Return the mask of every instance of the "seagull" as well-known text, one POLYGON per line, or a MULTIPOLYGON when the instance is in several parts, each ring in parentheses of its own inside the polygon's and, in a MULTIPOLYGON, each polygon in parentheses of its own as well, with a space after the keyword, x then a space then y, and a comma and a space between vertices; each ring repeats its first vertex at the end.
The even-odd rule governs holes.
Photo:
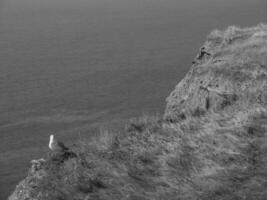
POLYGON ((54 139, 54 135, 50 135, 49 145, 48 145, 51 150, 55 152, 64 152, 69 151, 69 147, 68 149, 62 142, 57 142, 55 138, 54 139))

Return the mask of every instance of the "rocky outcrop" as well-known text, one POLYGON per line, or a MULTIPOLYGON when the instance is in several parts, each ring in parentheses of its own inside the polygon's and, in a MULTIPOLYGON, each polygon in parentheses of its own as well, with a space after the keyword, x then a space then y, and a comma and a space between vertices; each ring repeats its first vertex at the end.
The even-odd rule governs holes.
POLYGON ((224 31, 213 31, 208 37, 206 42, 193 62, 191 69, 167 99, 167 104, 164 118, 152 117, 145 117, 131 121, 126 125, 124 130, 114 133, 106 131, 88 141, 79 142, 72 150, 78 156, 72 157, 65 157, 59 154, 46 156, 45 160, 34 161, 28 175, 17 187, 8 200, 53 200, 57 199, 72 200, 109 200, 113 199, 134 200, 166 199, 171 200, 206 200, 210 199, 219 200, 266 200, 267 174, 267 26, 261 24, 256 27, 243 29, 231 27, 224 31))

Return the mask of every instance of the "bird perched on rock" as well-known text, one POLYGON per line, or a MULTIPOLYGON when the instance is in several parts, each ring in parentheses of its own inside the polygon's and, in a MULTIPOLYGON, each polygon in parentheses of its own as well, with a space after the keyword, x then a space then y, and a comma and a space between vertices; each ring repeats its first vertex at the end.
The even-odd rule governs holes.
POLYGON ((69 147, 68 149, 62 142, 55 141, 57 140, 55 138, 54 135, 50 135, 49 145, 48 145, 51 150, 55 152, 65 152, 69 151, 69 147))

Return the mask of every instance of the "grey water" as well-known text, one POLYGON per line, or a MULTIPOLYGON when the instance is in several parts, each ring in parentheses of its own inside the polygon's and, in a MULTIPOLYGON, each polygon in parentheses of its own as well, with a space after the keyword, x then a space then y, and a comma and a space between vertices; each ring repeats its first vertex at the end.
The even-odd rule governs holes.
POLYGON ((48 136, 52 133, 56 134, 60 139, 69 143, 82 136, 90 135, 90 129, 103 123, 119 121, 147 113, 164 113, 165 99, 173 88, 189 69, 192 60, 205 40, 207 34, 214 28, 223 29, 230 25, 251 26, 267 20, 267 1, 261 0, 106 0, 0 0, 0 199, 6 199, 20 180, 27 175, 30 160, 42 157, 47 151, 48 136))

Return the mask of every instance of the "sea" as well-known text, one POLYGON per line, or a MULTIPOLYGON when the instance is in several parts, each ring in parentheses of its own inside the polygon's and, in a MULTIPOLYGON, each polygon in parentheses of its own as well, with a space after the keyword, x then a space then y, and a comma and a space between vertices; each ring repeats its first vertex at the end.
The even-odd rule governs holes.
POLYGON ((224 29, 230 25, 237 25, 241 27, 253 26, 267 21, 267 0, 105 0, 0 0, 0 199, 5 200, 15 188, 18 182, 26 176, 30 165, 30 161, 45 156, 48 151, 48 140, 50 134, 55 134, 57 138, 69 145, 80 139, 89 138, 93 131, 110 123, 119 123, 131 118, 146 115, 162 115, 165 107, 165 99, 190 68, 192 61, 209 33, 214 29, 224 29))

